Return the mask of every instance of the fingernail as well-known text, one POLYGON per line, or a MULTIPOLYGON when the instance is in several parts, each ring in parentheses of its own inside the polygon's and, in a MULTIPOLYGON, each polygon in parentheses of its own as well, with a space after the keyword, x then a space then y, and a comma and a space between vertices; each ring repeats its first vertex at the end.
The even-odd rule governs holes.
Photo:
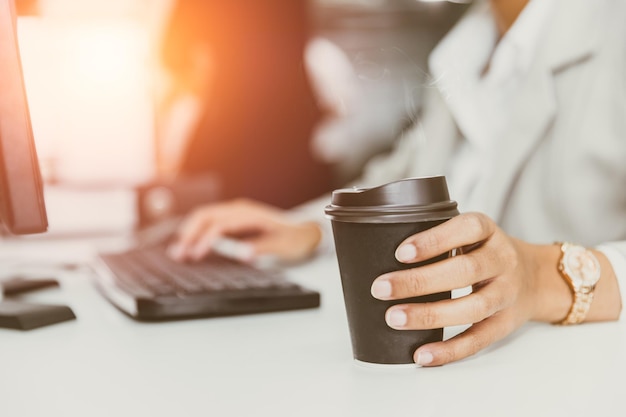
POLYGON ((419 351, 417 357, 417 362, 416 360, 417 365, 422 366, 428 365, 432 363, 434 358, 431 352, 427 351, 419 351))
POLYGON ((388 312, 386 320, 389 326, 394 327, 403 327, 407 322, 407 316, 405 312, 399 309, 395 309, 388 312))
POLYGON ((416 250, 414 246, 409 244, 407 244, 399 247, 396 252, 396 257, 399 261, 404 262, 408 262, 414 260, 417 254, 416 250))
POLYGON ((380 280, 376 280, 373 284, 371 290, 372 295, 376 298, 385 299, 391 296, 392 292, 392 288, 391 283, 387 280, 384 279, 380 280))

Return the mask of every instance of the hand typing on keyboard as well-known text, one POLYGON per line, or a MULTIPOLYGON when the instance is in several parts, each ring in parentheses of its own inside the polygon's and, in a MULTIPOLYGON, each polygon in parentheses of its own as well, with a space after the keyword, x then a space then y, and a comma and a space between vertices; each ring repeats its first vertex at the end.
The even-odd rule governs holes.
POLYGON ((248 200, 237 200, 204 206, 195 211, 183 221, 176 234, 175 242, 168 247, 168 256, 177 261, 198 261, 213 252, 248 263, 256 264, 265 262, 269 259, 289 263, 301 261, 313 254, 321 238, 321 232, 319 226, 313 222, 299 223, 291 221, 284 211, 261 203, 248 200))

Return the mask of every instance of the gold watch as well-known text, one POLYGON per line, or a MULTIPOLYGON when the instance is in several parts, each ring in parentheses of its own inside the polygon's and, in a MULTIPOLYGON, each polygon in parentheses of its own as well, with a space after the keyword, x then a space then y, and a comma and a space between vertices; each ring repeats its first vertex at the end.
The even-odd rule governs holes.
POLYGON ((565 242, 565 243, 556 242, 560 245, 561 255, 558 266, 559 272, 573 292, 573 300, 572 305, 566 318, 556 323, 561 325, 577 324, 581 323, 586 317, 592 302, 595 287, 600 277, 601 273, 600 263, 595 255, 589 250, 581 246, 565 242))

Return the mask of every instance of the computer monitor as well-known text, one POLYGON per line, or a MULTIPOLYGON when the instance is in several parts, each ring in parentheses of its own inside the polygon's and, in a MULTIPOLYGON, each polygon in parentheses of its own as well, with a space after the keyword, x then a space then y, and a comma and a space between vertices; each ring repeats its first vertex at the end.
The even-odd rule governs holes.
POLYGON ((13 234, 23 234, 40 233, 46 231, 48 224, 43 193, 43 185, 34 142, 22 71, 16 31, 17 20, 15 6, 13 0, 0 0, 0 223, 3 230, 13 234))

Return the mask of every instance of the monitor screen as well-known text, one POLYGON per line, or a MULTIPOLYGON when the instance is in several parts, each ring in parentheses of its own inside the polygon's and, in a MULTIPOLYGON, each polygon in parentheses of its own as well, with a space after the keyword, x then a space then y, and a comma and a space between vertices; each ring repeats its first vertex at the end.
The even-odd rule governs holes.
POLYGON ((12 0, 0 0, 0 222, 3 229, 13 234, 21 234, 40 233, 46 231, 48 225, 43 194, 43 186, 36 153, 26 95, 17 40, 15 5, 12 0))

